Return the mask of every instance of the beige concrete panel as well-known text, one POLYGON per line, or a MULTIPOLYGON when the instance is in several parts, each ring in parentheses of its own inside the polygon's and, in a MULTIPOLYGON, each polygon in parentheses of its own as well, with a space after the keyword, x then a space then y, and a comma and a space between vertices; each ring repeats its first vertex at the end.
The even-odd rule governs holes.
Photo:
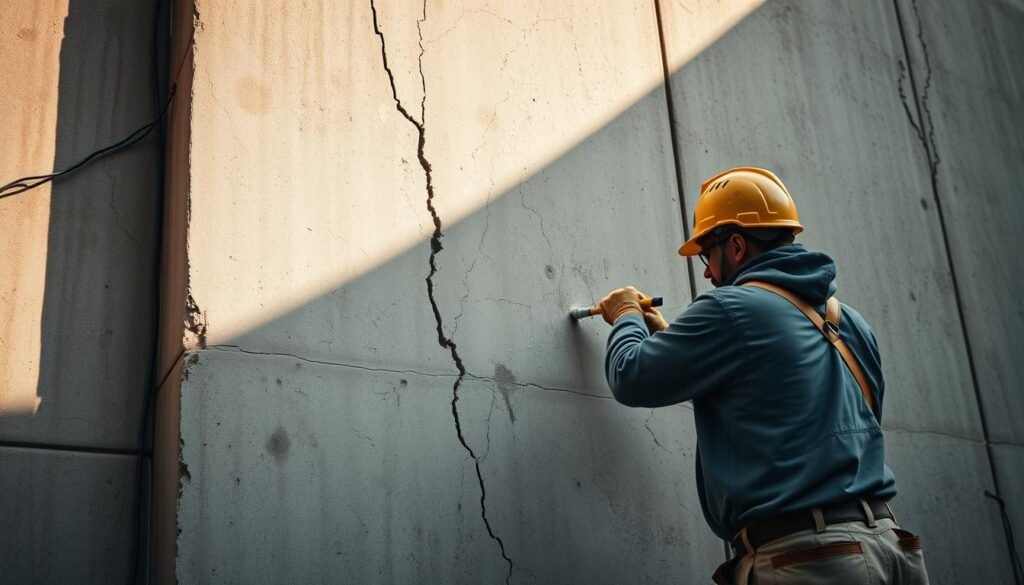
MULTIPOLYGON (((59 3, 46 9, 34 2, 7 2, 0 10, 0 72, 4 79, 19 79, 27 69, 36 73, 20 83, 5 84, 2 96, 4 107, 0 109, 0 123, 15 140, 0 141, 1 185, 53 166, 55 147, 53 136, 56 124, 62 20, 67 14, 67 4, 59 3)), ((0 413, 30 415, 38 409, 40 401, 36 386, 39 378, 40 323, 42 318, 51 186, 46 185, 28 195, 0 198, 0 413)))
MULTIPOLYGON (((806 231, 797 240, 831 255, 838 263, 839 298, 859 309, 875 329, 880 345, 886 381, 885 423, 901 428, 930 429, 980 439, 981 429, 936 206, 928 200, 929 170, 904 109, 912 106, 912 97, 901 96, 900 80, 903 49, 893 3, 880 0, 829 3, 783 0, 768 2, 745 15, 726 32, 697 53, 688 43, 688 32, 700 23, 699 2, 663 3, 669 54, 682 54, 671 77, 687 206, 692 214, 702 180, 731 166, 754 165, 775 169, 795 196, 806 231)), ((751 3, 735 3, 716 18, 736 19, 751 3)), ((699 291, 711 286, 699 278, 699 291)))
MULTIPOLYGON (((919 107, 911 111, 923 132, 914 154, 922 159, 932 155, 938 199, 945 217, 948 238, 990 440, 1024 443, 1024 394, 1024 353, 1015 333, 1024 327, 1024 312, 1018 297, 1024 286, 1024 262, 1017 253, 1024 216, 1024 200, 1019 193, 1024 182, 1024 118, 1020 115, 1024 105, 1024 2, 1009 0, 919 2, 900 0, 898 4, 910 53, 919 107)), ((930 185, 920 195, 934 205, 934 195, 930 185)))
POLYGON ((607 326, 598 319, 574 325, 565 318, 571 305, 591 305, 610 290, 630 284, 667 299, 669 309, 677 311, 690 300, 685 265, 674 253, 683 236, 660 58, 656 16, 649 2, 620 2, 595 10, 591 3, 537 3, 533 8, 494 10, 505 22, 490 13, 461 14, 454 6, 428 13, 423 69, 426 77, 427 151, 432 163, 437 212, 446 223, 443 250, 436 255, 435 296, 446 336, 453 339, 467 368, 480 376, 502 367, 527 382, 607 393, 602 367, 607 326), (455 223, 448 220, 475 206, 479 210, 455 223), (537 165, 532 157, 557 155, 537 165))
MULTIPOLYGON (((0 199, 0 440, 128 449, 135 444, 139 402, 148 381, 152 341, 152 272, 157 230, 155 224, 158 144, 152 137, 126 151, 102 159, 71 176, 32 191, 0 199)), ((155 117, 153 89, 153 1, 44 2, 16 1, 3 3, 0 13, 0 73, 6 81, 0 122, 13 138, 0 143, 0 183, 65 168, 92 152, 116 142, 155 117)))
MULTIPOLYGON (((318 582, 343 574, 346 581, 365 583, 437 582, 501 582, 509 571, 497 542, 488 536, 481 514, 481 487, 471 458, 459 440, 451 403, 453 377, 315 363, 284 355, 252 355, 233 350, 207 349, 187 359, 182 390, 183 492, 180 500, 177 577, 182 584, 216 580, 253 583, 318 582)), ((511 560, 513 582, 624 582, 645 578, 653 582, 692 582, 706 579, 722 554, 721 545, 705 527, 693 484, 694 440, 691 411, 683 406, 658 411, 626 409, 609 398, 533 386, 504 375, 496 380, 468 378, 460 389, 458 405, 462 434, 479 461, 489 524, 511 560)))
MULTIPOLYGON (((1001 496, 1004 502, 1007 518, 1012 528, 1015 537, 1016 551, 1018 558, 1024 558, 1024 542, 1020 539, 1024 538, 1024 500, 1021 496, 1024 492, 1024 447, 1017 445, 1001 444, 992 446, 992 453, 999 479, 1001 496)), ((988 505, 998 507, 998 502, 989 499, 988 505)))
POLYGON ((395 109, 389 77, 382 64, 380 41, 374 31, 370 3, 271 3, 252 10, 246 2, 197 2, 198 22, 194 51, 195 73, 192 108, 188 257, 189 298, 186 307, 186 344, 190 347, 228 343, 252 348, 355 363, 369 363, 382 357, 432 370, 449 370, 450 364, 430 337, 435 326, 425 291, 430 220, 425 206, 424 173, 416 158, 418 132, 395 109), (392 280, 369 280, 354 294, 345 287, 416 244, 392 280), (315 298, 323 301, 320 310, 299 311, 291 325, 252 330, 311 303, 315 298))
POLYGON ((134 550, 133 537, 135 518, 135 473, 136 457, 132 456, 0 447, 0 526, 0 584, 94 585, 128 582, 134 550))
MULTIPOLYGON (((637 1, 594 11, 584 4, 457 7, 428 3, 425 17, 418 7, 377 6, 378 24, 387 58, 386 70, 369 3, 338 12, 328 6, 236 14, 229 2, 199 8, 202 25, 198 33, 189 255, 191 292, 206 326, 205 342, 363 365, 382 363, 437 372, 454 372, 450 358, 437 347, 436 324, 426 286, 434 225, 428 210, 425 165, 429 165, 444 249, 437 254, 436 301, 446 337, 463 327, 456 339, 474 369, 493 370, 492 356, 543 383, 580 384, 580 376, 600 377, 599 359, 569 357, 573 334, 564 318, 570 304, 590 302, 611 288, 632 282, 665 295, 677 307, 683 306, 687 283, 681 269, 645 275, 637 260, 639 250, 667 266, 681 231, 670 153, 653 7, 637 1), (251 82, 267 89, 266 111, 247 111, 240 87, 251 82), (252 37, 276 50, 250 51, 252 37), (494 336, 495 327, 523 333, 515 337, 494 336), (424 131, 423 162, 419 156, 420 126, 424 131), (309 22, 323 23, 310 34, 309 22)), ((587 344, 601 345, 605 331, 585 331, 587 344)))
POLYGON ((1006 543, 998 510, 992 501, 985 497, 985 491, 993 488, 984 442, 925 432, 906 432, 887 430, 886 435, 887 460, 896 474, 899 493, 892 503, 898 520, 902 526, 923 538, 925 558, 931 583, 935 585, 970 583, 1011 583, 1013 579, 1006 543))

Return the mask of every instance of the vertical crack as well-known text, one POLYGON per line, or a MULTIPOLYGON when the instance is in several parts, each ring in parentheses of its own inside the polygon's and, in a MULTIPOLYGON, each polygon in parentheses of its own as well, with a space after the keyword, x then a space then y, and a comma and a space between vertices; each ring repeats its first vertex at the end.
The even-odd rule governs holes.
MULTIPOLYGON (((992 450, 985 403, 982 398, 974 349, 966 318, 963 300, 944 210, 941 201, 937 178, 937 168, 940 161, 935 140, 935 128, 928 99, 932 83, 933 71, 927 44, 924 37, 924 26, 917 0, 909 0, 916 31, 916 39, 920 47, 925 69, 925 79, 920 94, 918 92, 913 69, 908 67, 908 74, 917 107, 919 125, 912 124, 925 149, 931 174, 931 185, 934 198, 958 315, 961 333, 967 355, 971 380, 979 415, 994 491, 997 498, 1001 491, 999 475, 992 450)), ((894 9, 906 59, 911 60, 900 6, 900 0, 893 0, 894 9)), ((1018 567, 1013 563, 1016 553, 1011 531, 1006 534, 1008 550, 1015 582, 1020 583, 1018 567)), ((904 102, 905 109, 910 116, 909 108, 904 102)), ((903 73, 901 68, 900 82, 902 85, 903 73)), ((905 97, 900 86, 901 98, 905 97)))
POLYGON ((909 61, 910 57, 909 49, 906 44, 906 36, 903 32, 903 23, 897 6, 896 13, 905 52, 908 62, 905 67, 902 59, 898 61, 899 65, 898 89, 899 95, 910 124, 925 151, 930 173, 930 179, 933 187, 937 186, 937 173, 940 162, 935 137, 935 127, 933 123, 929 97, 932 85, 933 71, 928 46, 925 40, 922 21, 917 0, 910 0, 914 23, 916 27, 916 38, 921 50, 926 75, 919 95, 909 61), (915 120, 908 103, 909 96, 905 92, 904 83, 908 78, 914 95, 915 107, 917 111, 917 120, 915 120))
POLYGON ((418 134, 417 157, 425 175, 426 206, 431 216, 434 227, 430 240, 431 252, 429 259, 429 273, 425 280, 429 300, 435 320, 439 346, 448 350, 458 372, 452 391, 451 408, 459 441, 473 461, 481 494, 480 499, 481 516, 489 537, 497 543, 502 557, 509 567, 505 581, 507 585, 512 577, 513 563, 507 554, 504 542, 494 531, 488 518, 486 504, 486 487, 484 482, 479 458, 466 441, 458 408, 459 390, 467 372, 454 339, 444 335, 443 321, 435 296, 434 277, 438 271, 435 257, 444 249, 441 241, 443 237, 442 222, 434 204, 434 190, 431 165, 425 154, 425 114, 426 86, 422 63, 424 53, 422 24, 426 19, 426 0, 424 0, 422 18, 417 20, 418 41, 419 45, 418 66, 422 89, 419 121, 410 113, 399 99, 393 73, 388 63, 385 38, 379 26, 378 15, 374 0, 370 0, 374 30, 380 40, 383 65, 389 79, 392 95, 398 112, 416 128, 418 134))

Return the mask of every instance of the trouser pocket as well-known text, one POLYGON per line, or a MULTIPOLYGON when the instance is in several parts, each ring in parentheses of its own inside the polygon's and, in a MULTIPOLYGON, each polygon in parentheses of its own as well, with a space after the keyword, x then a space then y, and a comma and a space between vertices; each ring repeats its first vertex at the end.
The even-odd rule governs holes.
POLYGON ((898 528, 892 529, 898 538, 897 544, 903 553, 903 563, 901 563, 902 574, 901 585, 927 585, 929 581, 923 555, 923 543, 920 537, 908 531, 898 528))
POLYGON ((839 585, 859 585, 868 582, 868 569, 861 543, 854 541, 841 541, 792 550, 772 556, 770 560, 774 573, 774 583, 798 583, 806 585, 839 585))
POLYGON ((742 556, 737 556, 721 564, 718 567, 712 577, 713 581, 718 585, 734 585, 735 581, 735 573, 742 556))

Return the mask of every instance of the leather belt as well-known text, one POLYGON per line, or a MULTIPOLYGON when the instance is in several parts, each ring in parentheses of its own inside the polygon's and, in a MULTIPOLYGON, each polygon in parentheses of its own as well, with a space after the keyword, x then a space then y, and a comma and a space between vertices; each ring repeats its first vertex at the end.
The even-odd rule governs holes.
MULTIPOLYGON (((747 539, 754 552, 766 543, 800 531, 818 529, 813 510, 804 510, 752 522, 746 529, 747 539)), ((895 519, 891 509, 885 500, 851 500, 819 507, 824 525, 858 521, 873 525, 864 509, 864 503, 870 509, 874 519, 895 519)), ((747 551, 740 535, 730 541, 736 555, 742 555, 747 551)))

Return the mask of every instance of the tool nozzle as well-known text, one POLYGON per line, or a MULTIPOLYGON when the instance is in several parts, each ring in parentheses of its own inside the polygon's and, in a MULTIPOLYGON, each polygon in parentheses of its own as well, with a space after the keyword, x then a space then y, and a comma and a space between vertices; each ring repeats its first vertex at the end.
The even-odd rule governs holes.
MULTIPOLYGON (((575 321, 585 318, 603 314, 599 305, 592 307, 571 307, 569 314, 570 318, 575 321)), ((663 297, 644 298, 640 303, 642 308, 659 307, 663 305, 663 297)))

